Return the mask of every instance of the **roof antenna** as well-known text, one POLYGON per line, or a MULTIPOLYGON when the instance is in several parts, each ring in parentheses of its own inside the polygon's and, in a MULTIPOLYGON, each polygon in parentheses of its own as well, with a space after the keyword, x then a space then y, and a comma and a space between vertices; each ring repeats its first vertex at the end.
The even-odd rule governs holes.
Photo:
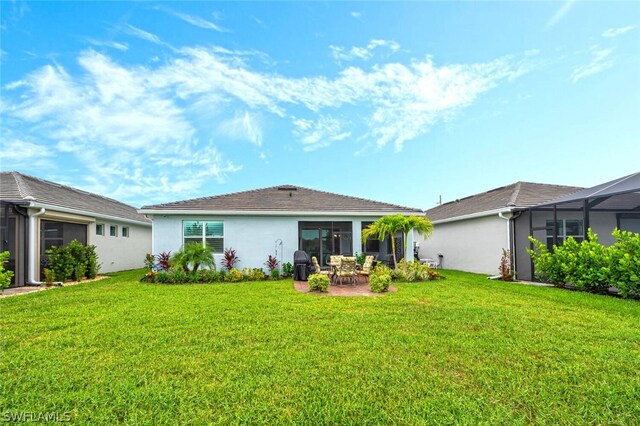
POLYGON ((442 197, 443 196, 439 195, 439 202, 438 200, 437 205, 442 205, 442 197))

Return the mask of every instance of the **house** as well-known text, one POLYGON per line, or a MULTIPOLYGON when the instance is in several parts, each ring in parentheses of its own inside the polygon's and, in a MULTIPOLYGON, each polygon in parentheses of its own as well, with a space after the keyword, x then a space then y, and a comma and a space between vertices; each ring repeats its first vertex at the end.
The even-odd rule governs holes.
POLYGON ((20 286, 30 283, 37 283, 41 280, 42 270, 46 263, 45 251, 51 247, 66 244, 75 239, 82 243, 95 245, 102 272, 110 272, 142 267, 145 254, 151 251, 151 221, 137 212, 134 207, 105 197, 16 172, 1 172, 0 177, 0 237, 2 251, 9 250, 10 257, 7 267, 15 272, 11 286, 20 286))
POLYGON ((514 239, 516 219, 528 208, 580 189, 576 187, 522 182, 518 182, 440 205, 426 211, 426 216, 434 223, 434 231, 428 239, 417 238, 420 244, 419 258, 432 258, 441 263, 441 267, 493 275, 497 274, 503 248, 514 252, 514 242, 516 250, 528 246, 527 235, 514 239))
MULTIPOLYGON (((369 240, 363 245, 361 238, 361 230, 382 216, 391 214, 422 215, 422 210, 392 204, 320 191, 292 185, 281 185, 272 187, 142 207, 139 211, 153 220, 153 253, 176 251, 185 243, 198 242, 212 246, 216 262, 219 266, 225 248, 235 248, 240 259, 238 267, 263 267, 269 255, 277 256, 281 263, 293 262, 293 253, 300 248, 316 258, 324 266, 333 254, 352 255, 358 252, 375 255, 382 261, 388 261, 391 253, 390 241, 369 240)), ((400 234, 396 236, 398 257, 403 257, 403 238, 400 234)), ((412 256, 413 235, 408 235, 406 256, 412 256)))
POLYGON ((438 259, 441 254, 442 267, 492 275, 497 274, 503 248, 510 250, 512 268, 518 279, 533 280, 535 273, 534 265, 526 249, 532 247, 528 239, 530 235, 546 244, 551 249, 554 244, 561 244, 569 235, 581 242, 590 228, 599 235, 600 242, 607 245, 614 243, 611 233, 614 228, 636 232, 640 232, 640 172, 589 188, 519 182, 441 205, 426 211, 426 215, 434 222, 434 233, 428 240, 420 240, 420 257, 438 259))

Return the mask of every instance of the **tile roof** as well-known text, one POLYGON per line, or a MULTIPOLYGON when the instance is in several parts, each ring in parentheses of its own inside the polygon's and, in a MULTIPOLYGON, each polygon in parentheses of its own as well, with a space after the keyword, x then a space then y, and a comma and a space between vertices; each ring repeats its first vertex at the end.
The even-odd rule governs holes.
POLYGON ((290 185, 276 186, 239 192, 142 207, 141 210, 171 210, 200 211, 244 211, 259 212, 264 211, 293 212, 307 212, 311 211, 328 212, 378 212, 423 214, 422 210, 350 196, 343 195, 290 185))
POLYGON ((550 200, 583 189, 578 187, 522 182, 517 182, 512 184, 446 203, 426 211, 426 215, 433 221, 441 220, 503 208, 524 208, 536 205, 550 200))
POLYGON ((17 172, 0 172, 0 200, 18 202, 31 202, 76 210, 80 213, 85 212, 136 221, 143 223, 151 223, 144 215, 138 213, 135 207, 120 202, 115 200, 92 193, 84 191, 17 172))

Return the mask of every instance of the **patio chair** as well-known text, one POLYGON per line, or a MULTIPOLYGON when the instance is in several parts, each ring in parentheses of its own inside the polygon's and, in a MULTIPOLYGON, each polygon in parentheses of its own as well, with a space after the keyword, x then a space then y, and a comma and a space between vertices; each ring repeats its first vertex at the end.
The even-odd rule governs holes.
POLYGON ((330 275, 330 271, 326 268, 321 268, 315 256, 314 256, 310 259, 312 260, 312 264, 315 270, 315 273, 319 273, 327 275, 330 275))
POLYGON ((358 275, 365 276, 366 276, 368 281, 370 273, 372 269, 374 260, 374 256, 366 256, 365 258, 365 262, 363 263, 362 268, 358 271, 358 275))
POLYGON ((336 275, 336 279, 341 286, 345 279, 346 280, 354 285, 356 284, 356 261, 355 257, 343 257, 337 270, 336 275))

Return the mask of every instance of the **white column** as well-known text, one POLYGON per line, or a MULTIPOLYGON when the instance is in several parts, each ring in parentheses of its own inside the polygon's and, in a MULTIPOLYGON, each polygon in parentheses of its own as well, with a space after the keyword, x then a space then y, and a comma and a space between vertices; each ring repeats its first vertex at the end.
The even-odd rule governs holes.
POLYGON ((37 217, 45 213, 45 209, 41 208, 38 212, 31 210, 28 211, 29 219, 29 227, 28 250, 29 256, 28 263, 28 276, 27 282, 32 283, 36 282, 37 263, 36 262, 38 243, 39 230, 37 217))
POLYGON ((353 254, 362 252, 361 226, 362 220, 352 220, 352 242, 353 254))

